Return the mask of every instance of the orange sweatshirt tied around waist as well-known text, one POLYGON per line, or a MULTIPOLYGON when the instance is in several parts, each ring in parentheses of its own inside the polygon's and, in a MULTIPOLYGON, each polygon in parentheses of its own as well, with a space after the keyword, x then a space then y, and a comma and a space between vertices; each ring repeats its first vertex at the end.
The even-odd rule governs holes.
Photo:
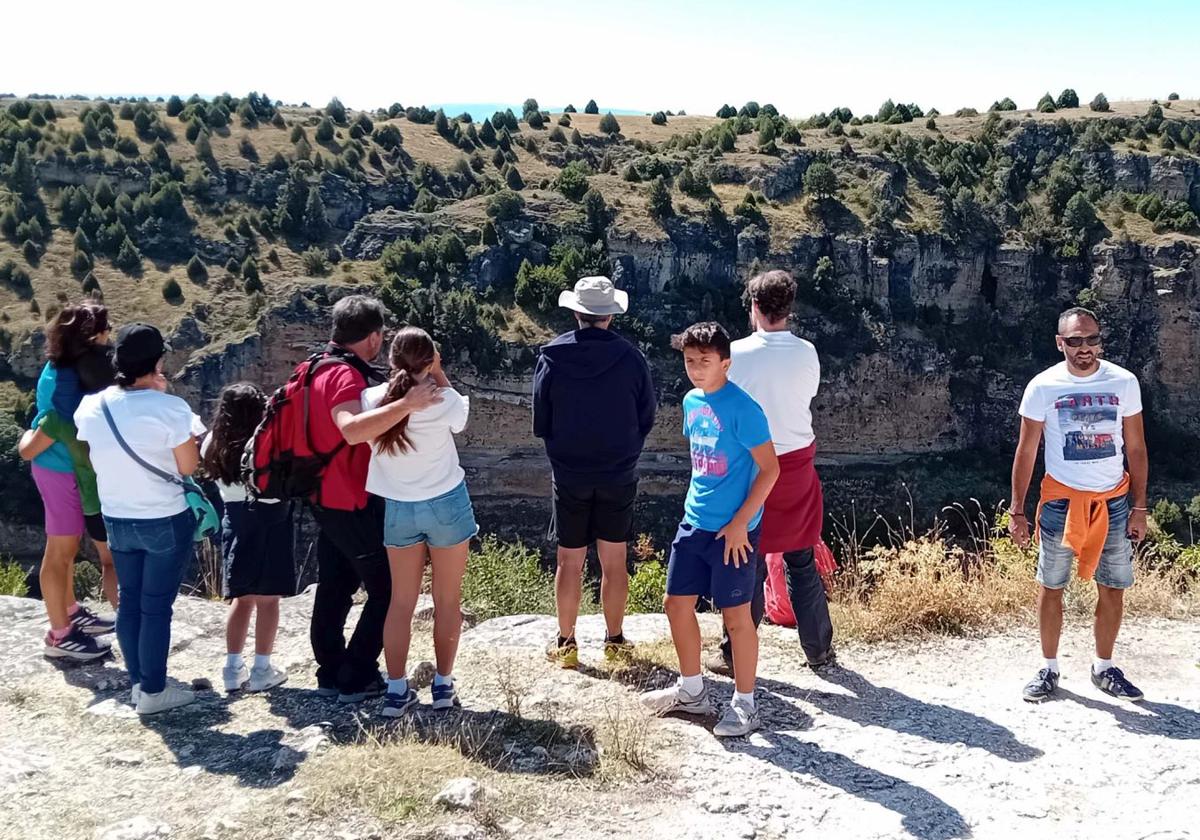
POLYGON ((1037 537, 1040 542, 1040 517, 1042 506, 1049 501, 1068 500, 1068 507, 1061 545, 1071 549, 1078 560, 1078 577, 1087 581, 1093 578, 1107 538, 1109 523, 1108 501, 1126 496, 1130 486, 1130 477, 1127 472, 1120 483, 1110 491, 1088 491, 1075 489, 1058 481, 1047 473, 1041 484, 1041 496, 1036 515, 1037 537))

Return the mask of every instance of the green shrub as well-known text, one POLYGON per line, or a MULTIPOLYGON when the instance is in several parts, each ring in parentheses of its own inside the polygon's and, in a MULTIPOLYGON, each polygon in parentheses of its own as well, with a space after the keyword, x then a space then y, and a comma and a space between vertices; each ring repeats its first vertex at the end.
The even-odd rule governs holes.
POLYGON ((499 221, 508 221, 519 217, 524 209, 525 201, 518 193, 510 190, 501 190, 488 197, 486 204, 487 215, 499 221))
POLYGON ((27 575, 24 569, 15 561, 6 558, 0 561, 0 595, 23 597, 28 594, 27 575))
POLYGON ((580 201, 588 190, 588 178, 591 173, 584 164, 578 161, 571 161, 561 170, 554 183, 555 188, 571 201, 580 201))
POLYGON ((598 114, 599 112, 597 104, 594 99, 590 99, 586 105, 584 111, 585 114, 598 114))
POLYGON ((804 191, 820 199, 830 198, 836 194, 838 189, 838 180, 836 174, 830 166, 822 161, 816 161, 807 168, 803 179, 804 191))
POLYGON ((187 274, 190 280, 195 283, 201 283, 207 279, 207 267, 197 254, 193 254, 187 265, 187 274))
POLYGON ((92 260, 87 252, 80 250, 76 250, 72 256, 71 265, 72 271, 78 274, 85 274, 92 269, 92 260))
POLYGON ((181 98, 177 95, 173 95, 167 100, 165 110, 168 117, 176 117, 184 110, 184 104, 181 98))
POLYGON ((315 247, 311 247, 302 253, 301 258, 307 275, 312 276, 323 276, 329 271, 328 260, 328 256, 325 250, 315 247))
POLYGON ((93 272, 89 271, 83 279, 81 287, 83 292, 94 296, 98 295, 102 297, 102 291, 99 283, 93 272))
POLYGON ((1106 112, 1110 111, 1110 106, 1108 100, 1102 92, 1096 95, 1090 103, 1089 106, 1092 111, 1099 112, 1106 112))
POLYGON ((663 177, 659 175, 651 182, 647 197, 648 211, 652 218, 662 221, 674 215, 674 210, 671 199, 671 194, 663 177))
MULTIPOLYGON (((462 602, 480 620, 514 614, 551 614, 555 613, 554 575, 542 568, 538 554, 521 543, 503 543, 491 535, 483 538, 479 549, 472 553, 463 582, 462 602)), ((594 603, 590 603, 582 611, 594 611, 594 603)), ((585 600, 590 600, 585 587, 585 600)))
POLYGON ((514 166, 510 165, 505 169, 504 173, 505 182, 509 189, 514 190, 520 190, 524 188, 525 183, 518 169, 514 166))
POLYGON ((22 245, 22 255, 28 264, 33 265, 37 265, 41 256, 40 251, 36 243, 27 238, 22 245))
POLYGON ((651 117, 652 124, 657 125, 666 125, 668 120, 666 114, 662 111, 656 111, 651 117))
POLYGON ((548 140, 552 142, 562 143, 566 143, 566 136, 560 127, 555 126, 548 135, 548 140))
POLYGON ((660 559, 648 559, 637 564, 634 573, 630 578, 627 612, 631 614, 642 613, 659 613, 663 611, 663 604, 666 591, 667 567, 660 559))
POLYGON ((127 235, 122 241, 116 257, 113 262, 116 267, 128 273, 133 273, 141 269, 142 255, 130 238, 127 235))
POLYGON ((334 125, 329 117, 323 117, 319 123, 315 131, 315 137, 318 143, 328 143, 332 141, 334 137, 334 125))
POLYGON ((599 120, 599 130, 604 133, 609 134, 615 134, 620 132, 620 126, 618 121, 612 113, 608 112, 599 120))
POLYGON ((1037 104, 1036 108, 1039 112, 1048 113, 1054 113, 1057 109, 1054 98, 1047 91, 1037 104))
POLYGON ((543 128, 545 124, 545 120, 541 113, 537 111, 531 111, 525 115, 526 121, 530 128, 539 130, 543 128))
POLYGON ((1071 108, 1079 108, 1079 97, 1073 89, 1067 88, 1062 91, 1055 103, 1058 109, 1071 108))
POLYGON ((183 298, 182 290, 178 282, 173 278, 167 278, 163 283, 161 291, 164 299, 170 301, 177 301, 183 298))
POLYGON ((517 303, 522 306, 543 313, 552 311, 556 307, 560 293, 568 286, 567 279, 560 267, 548 265, 534 266, 527 260, 523 260, 517 274, 514 296, 517 303))
POLYGON ((339 124, 345 124, 346 120, 346 111, 344 106, 337 97, 333 97, 324 109, 325 114, 335 122, 339 124))

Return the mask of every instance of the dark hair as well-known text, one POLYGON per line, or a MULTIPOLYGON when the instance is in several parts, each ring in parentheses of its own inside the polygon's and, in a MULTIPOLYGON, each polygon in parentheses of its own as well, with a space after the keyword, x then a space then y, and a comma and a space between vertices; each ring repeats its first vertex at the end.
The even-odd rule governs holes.
POLYGON ((95 303, 88 302, 75 305, 66 306, 56 315, 46 332, 46 356, 56 367, 71 366, 87 352, 92 343, 92 338, 110 329, 107 310, 105 306, 95 303))
POLYGON ((717 322, 701 322, 687 327, 682 333, 672 336, 671 345, 673 349, 681 351, 690 348, 716 352, 722 360, 730 358, 730 337, 726 330, 717 322))
POLYGON ((374 333, 382 331, 385 321, 386 311, 380 300, 364 295, 350 295, 338 301, 333 307, 331 341, 344 346, 355 344, 365 339, 374 333))
POLYGON ((585 324, 589 326, 593 326, 610 320, 614 316, 610 315, 600 315, 588 313, 575 312, 575 317, 580 324, 585 324))
MULTIPOLYGON (((404 327, 397 333, 392 343, 389 357, 392 373, 386 392, 379 405, 386 405, 401 399, 417 382, 416 376, 434 362, 437 349, 428 333, 418 327, 404 327)), ((375 445, 378 452, 386 454, 402 453, 412 447, 406 433, 407 416, 376 438, 375 445)))
POLYGON ((253 435, 264 415, 266 404, 266 396, 257 386, 247 383, 237 383, 225 387, 220 394, 210 422, 210 440, 204 453, 202 465, 206 474, 211 478, 227 484, 241 483, 241 461, 244 448, 253 435))
POLYGON ((774 322, 786 319, 791 313, 795 298, 797 285, 791 275, 784 270, 771 270, 757 275, 748 281, 746 288, 747 296, 757 307, 763 316, 774 322))
POLYGON ((1090 319, 1100 328, 1100 322, 1097 316, 1092 310, 1082 307, 1073 307, 1064 311, 1059 317, 1057 325, 1058 333, 1061 335, 1072 317, 1086 318, 1090 319))

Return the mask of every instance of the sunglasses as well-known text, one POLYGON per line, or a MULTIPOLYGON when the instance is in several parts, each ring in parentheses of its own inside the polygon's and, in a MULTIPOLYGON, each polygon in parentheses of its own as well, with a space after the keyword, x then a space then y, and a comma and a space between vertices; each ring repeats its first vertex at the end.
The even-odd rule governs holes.
POLYGON ((1101 344, 1101 334, 1094 334, 1087 336, 1082 336, 1062 337, 1062 340, 1065 345, 1074 348, 1082 347, 1085 343, 1089 346, 1097 346, 1101 344))

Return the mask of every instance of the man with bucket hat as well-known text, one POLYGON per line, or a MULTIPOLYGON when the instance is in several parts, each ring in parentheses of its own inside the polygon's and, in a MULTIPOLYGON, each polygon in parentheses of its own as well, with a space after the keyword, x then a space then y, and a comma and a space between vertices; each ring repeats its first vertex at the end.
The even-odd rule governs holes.
POLYGON ((574 312, 578 328, 560 336, 541 348, 533 383, 533 433, 544 441, 552 469, 552 516, 550 535, 557 543, 556 599, 559 630, 547 649, 548 658, 569 669, 579 665, 575 629, 581 597, 582 575, 589 545, 595 541, 602 572, 601 601, 607 627, 605 655, 620 656, 628 647, 621 630, 628 596, 627 543, 633 533, 633 508, 638 486, 637 464, 645 439, 653 426, 656 408, 655 391, 646 359, 634 345, 610 329, 613 317, 628 310, 628 293, 616 288, 608 277, 585 277, 559 296, 559 305, 574 312))

